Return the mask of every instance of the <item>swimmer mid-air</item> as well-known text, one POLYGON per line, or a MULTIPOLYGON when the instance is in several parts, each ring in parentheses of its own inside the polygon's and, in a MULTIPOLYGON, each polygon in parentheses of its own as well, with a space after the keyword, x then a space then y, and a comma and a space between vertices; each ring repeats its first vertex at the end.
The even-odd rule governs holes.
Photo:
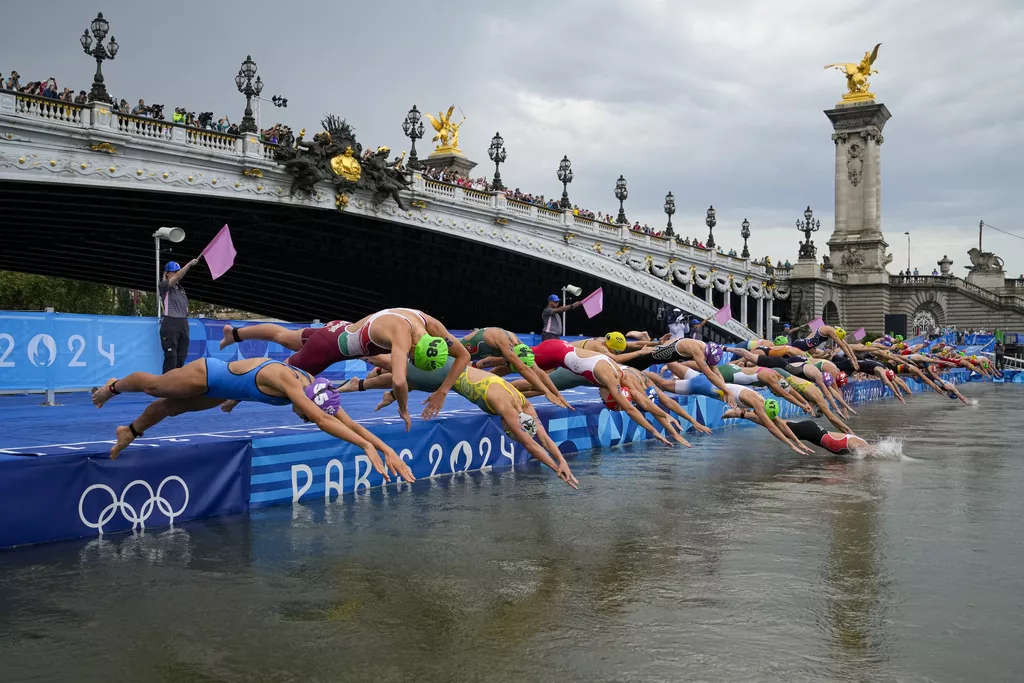
MULTIPOLYGON (((853 434, 826 431, 812 420, 795 421, 787 420, 782 420, 791 432, 799 439, 820 447, 834 454, 865 454, 870 453, 870 446, 865 440, 853 434)), ((757 418, 753 411, 742 409, 729 409, 723 415, 723 419, 740 418, 758 422, 757 418)))
POLYGON ((124 393, 146 393, 159 399, 148 405, 138 418, 116 429, 116 442, 110 452, 110 457, 115 460, 122 450, 151 427, 172 416, 211 409, 227 400, 252 401, 274 405, 292 405, 294 412, 306 421, 313 423, 324 432, 362 448, 375 469, 389 482, 388 469, 408 481, 414 480, 410 469, 393 450, 359 423, 351 419, 340 406, 340 395, 327 379, 314 377, 310 374, 281 362, 265 358, 240 360, 228 363, 212 358, 196 360, 162 375, 140 372, 132 373, 121 379, 111 378, 103 387, 93 390, 92 401, 99 409, 114 396, 124 393), (378 454, 378 450, 386 454, 383 463, 378 454))
MULTIPOLYGON (((507 434, 520 443, 531 456, 551 469, 572 488, 578 488, 578 482, 561 452, 546 431, 533 405, 516 389, 502 378, 480 369, 469 367, 461 374, 453 387, 455 391, 476 405, 487 414, 500 416, 507 434)), ((340 388, 339 392, 364 391, 370 389, 389 389, 375 409, 380 410, 394 402, 392 365, 391 358, 387 355, 374 357, 374 364, 386 371, 365 380, 351 379, 340 388)), ((453 360, 449 359, 444 367, 431 371, 423 371, 407 361, 407 379, 410 389, 429 392, 435 391, 443 382, 453 360)))
MULTIPOLYGON (((415 309, 393 308, 379 311, 356 322, 333 321, 321 328, 290 329, 274 324, 260 324, 243 327, 224 326, 224 335, 220 345, 222 349, 236 342, 254 340, 275 342, 295 352, 286 362, 317 376, 335 362, 387 353, 407 355, 418 368, 429 371, 444 366, 450 352, 456 359, 443 384, 424 401, 423 419, 431 419, 443 408, 445 397, 461 373, 470 363, 469 353, 448 331, 440 321, 415 309)), ((394 391, 399 404, 399 412, 408 430, 412 424, 408 411, 408 390, 405 377, 405 365, 399 364, 394 371, 394 391)))

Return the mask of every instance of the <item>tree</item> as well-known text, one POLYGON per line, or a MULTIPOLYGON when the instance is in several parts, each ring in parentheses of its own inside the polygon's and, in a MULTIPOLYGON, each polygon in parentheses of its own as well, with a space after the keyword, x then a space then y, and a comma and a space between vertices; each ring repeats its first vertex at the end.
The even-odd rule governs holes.
POLYGON ((110 314, 114 312, 115 302, 112 288, 105 285, 45 276, 6 271, 0 271, 0 309, 15 310, 43 310, 47 307, 53 307, 56 311, 78 313, 110 314))

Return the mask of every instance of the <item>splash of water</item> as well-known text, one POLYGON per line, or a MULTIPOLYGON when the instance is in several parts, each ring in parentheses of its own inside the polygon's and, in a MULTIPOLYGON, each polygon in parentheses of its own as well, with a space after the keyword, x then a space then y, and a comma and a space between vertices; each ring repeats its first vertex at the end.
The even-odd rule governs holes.
POLYGON ((909 458, 903 454, 903 438, 895 436, 890 436, 882 438, 874 444, 870 445, 868 449, 854 452, 854 457, 861 458, 868 458, 890 460, 901 460, 909 458))
POLYGON ((970 398, 968 399, 970 406, 974 407, 979 405, 979 400, 976 398, 970 398))

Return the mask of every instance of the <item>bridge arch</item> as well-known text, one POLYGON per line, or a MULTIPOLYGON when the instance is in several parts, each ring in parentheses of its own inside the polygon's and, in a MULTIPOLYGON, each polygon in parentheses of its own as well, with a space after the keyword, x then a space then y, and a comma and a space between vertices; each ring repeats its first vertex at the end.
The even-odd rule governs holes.
POLYGON ((839 309, 835 302, 830 300, 824 305, 821 316, 825 323, 826 324, 832 326, 838 326, 841 324, 840 319, 840 314, 839 309))

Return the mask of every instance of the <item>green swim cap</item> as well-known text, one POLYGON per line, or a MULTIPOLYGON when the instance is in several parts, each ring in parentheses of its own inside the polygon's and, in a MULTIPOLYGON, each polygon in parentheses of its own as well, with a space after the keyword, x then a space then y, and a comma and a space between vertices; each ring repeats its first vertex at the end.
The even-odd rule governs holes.
POLYGON ((444 366, 449 356, 448 344, 443 338, 424 334, 415 345, 413 364, 419 369, 425 371, 432 371, 444 366))
POLYGON ((772 420, 779 416, 780 406, 777 400, 773 399, 769 399, 765 401, 764 406, 767 416, 772 420))
POLYGON ((773 340, 776 345, 788 345, 788 338, 784 336, 780 335, 773 340))
POLYGON ((904 336, 902 335, 896 335, 895 338, 896 341, 900 342, 904 341, 904 336))
POLYGON ((527 367, 534 367, 535 363, 535 356, 531 348, 527 344, 521 343, 513 347, 513 351, 524 363, 527 367))

